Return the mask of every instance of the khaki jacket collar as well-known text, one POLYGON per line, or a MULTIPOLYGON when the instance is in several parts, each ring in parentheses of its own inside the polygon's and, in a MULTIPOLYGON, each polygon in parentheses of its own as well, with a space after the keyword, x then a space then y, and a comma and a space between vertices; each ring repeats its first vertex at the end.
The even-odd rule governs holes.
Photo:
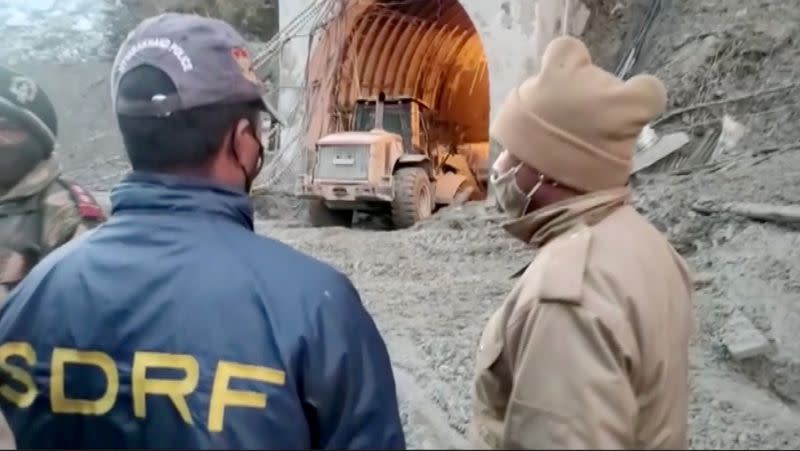
POLYGON ((526 243, 539 247, 568 231, 581 222, 590 225, 595 224, 623 205, 630 202, 631 193, 628 187, 599 191, 562 201, 532 212, 518 219, 506 222, 502 226, 508 233, 526 243))

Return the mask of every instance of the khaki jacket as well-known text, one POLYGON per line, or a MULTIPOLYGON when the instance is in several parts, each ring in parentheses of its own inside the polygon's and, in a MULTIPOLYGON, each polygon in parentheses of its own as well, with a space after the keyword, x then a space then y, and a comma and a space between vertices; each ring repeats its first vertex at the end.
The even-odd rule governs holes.
POLYGON ((492 315, 479 342, 470 439, 476 448, 533 448, 678 449, 687 447, 689 386, 688 381, 688 345, 693 328, 692 283, 687 265, 659 232, 628 203, 628 189, 590 194, 539 210, 505 226, 512 235, 541 248, 500 309, 492 315))

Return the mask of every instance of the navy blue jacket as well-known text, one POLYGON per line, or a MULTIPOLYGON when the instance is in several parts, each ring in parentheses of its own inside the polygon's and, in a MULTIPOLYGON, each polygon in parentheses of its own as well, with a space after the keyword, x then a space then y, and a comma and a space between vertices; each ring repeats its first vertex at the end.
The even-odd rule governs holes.
POLYGON ((21 448, 190 448, 215 449, 317 448, 400 449, 405 447, 391 366, 385 344, 349 279, 335 269, 276 241, 254 234, 251 205, 247 196, 203 181, 133 172, 112 191, 112 216, 106 224, 48 255, 12 293, 0 313, 0 405, 21 448))

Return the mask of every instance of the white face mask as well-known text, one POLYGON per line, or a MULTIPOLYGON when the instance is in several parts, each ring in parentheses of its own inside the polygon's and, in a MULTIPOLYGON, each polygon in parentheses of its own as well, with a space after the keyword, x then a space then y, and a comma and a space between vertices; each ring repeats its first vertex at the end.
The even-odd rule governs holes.
POLYGON ((527 194, 522 191, 516 182, 516 176, 522 166, 522 162, 506 172, 502 174, 493 173, 490 178, 490 182, 494 187, 494 192, 495 198, 500 209, 504 212, 512 219, 517 219, 523 216, 529 205, 532 197, 540 188, 544 181, 544 176, 540 175, 537 183, 527 194))

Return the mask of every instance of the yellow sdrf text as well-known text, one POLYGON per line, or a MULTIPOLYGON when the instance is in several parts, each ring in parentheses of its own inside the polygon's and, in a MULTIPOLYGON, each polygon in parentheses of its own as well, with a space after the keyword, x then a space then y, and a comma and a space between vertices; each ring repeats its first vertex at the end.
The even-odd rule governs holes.
MULTIPOLYGON (((119 372, 113 359, 103 352, 54 347, 51 358, 50 397, 52 412, 65 414, 104 415, 114 407, 119 390, 119 372), (92 400, 69 398, 65 395, 64 379, 66 365, 93 365, 104 373, 107 383, 106 389, 102 396, 92 400)), ((146 418, 146 396, 151 395, 168 397, 184 421, 189 424, 195 424, 186 399, 197 387, 200 373, 198 361, 191 355, 138 351, 134 353, 131 374, 131 387, 134 415, 139 418, 146 418), (156 368, 182 371, 184 377, 179 379, 147 378, 147 370, 156 368)), ((267 398, 266 393, 230 389, 230 379, 242 379, 255 381, 282 387, 285 383, 285 372, 272 368, 220 360, 215 371, 208 409, 208 431, 221 432, 223 428, 226 407, 266 408, 267 398)), ((22 359, 29 368, 36 364, 37 356, 32 346, 25 342, 9 342, 0 345, 0 368, 22 386, 25 390, 17 390, 6 384, 0 385, 0 395, 20 408, 28 408, 37 397, 38 389, 29 371, 8 361, 14 357, 22 359)))

